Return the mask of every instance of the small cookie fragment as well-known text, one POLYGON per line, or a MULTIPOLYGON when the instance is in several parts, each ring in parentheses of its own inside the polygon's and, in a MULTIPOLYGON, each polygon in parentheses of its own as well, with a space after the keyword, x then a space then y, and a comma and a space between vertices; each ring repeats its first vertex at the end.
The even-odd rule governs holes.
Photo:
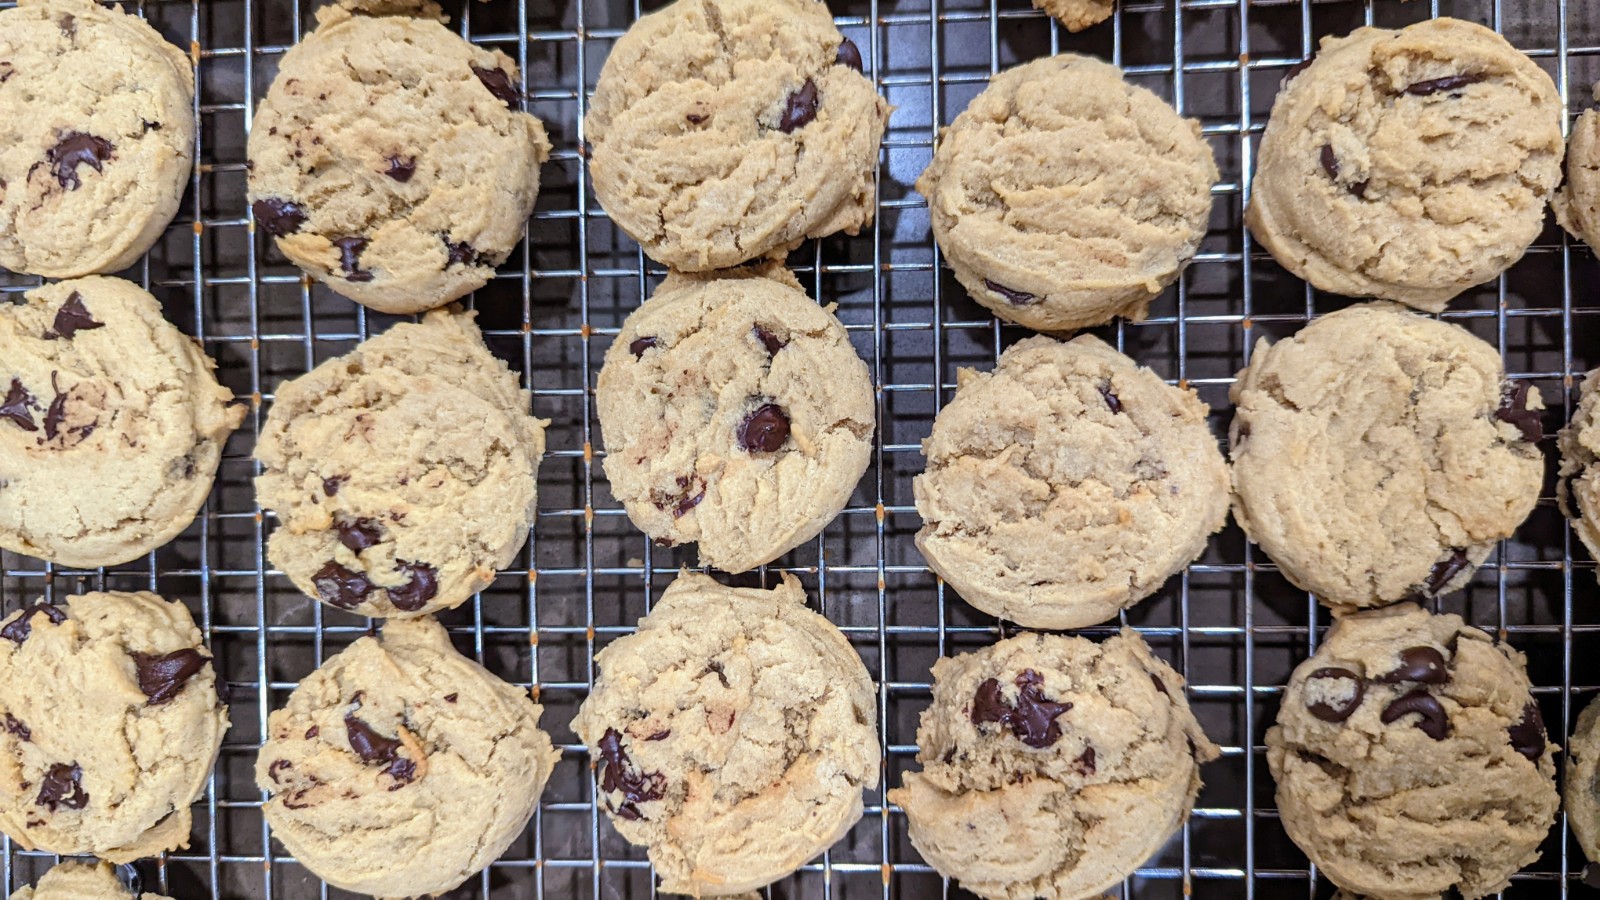
POLYGON ((1558 221, 1567 231, 1593 248, 1600 243, 1600 112, 1591 109, 1584 112, 1572 125, 1565 161, 1566 180, 1551 201, 1558 221))
POLYGON ((1520 652, 1465 624, 1458 615, 1433 615, 1412 602, 1339 617, 1316 652, 1292 673, 1275 724, 1266 734, 1268 762, 1277 785, 1277 804, 1288 834, 1328 878, 1351 893, 1388 898, 1427 898, 1454 889, 1470 900, 1503 890, 1513 873, 1539 858, 1538 848, 1554 822, 1557 806, 1554 755, 1560 748, 1548 739, 1520 652))
POLYGON ((1594 558, 1600 558, 1600 473, 1600 419, 1596 416, 1600 407, 1600 368, 1585 374, 1580 387, 1579 401, 1570 421, 1559 433, 1560 466, 1558 471, 1557 498, 1563 512, 1569 518, 1573 529, 1594 558))
POLYGON ((257 501, 280 520, 267 545, 268 559, 308 595, 334 607, 362 615, 405 618, 458 606, 491 582, 523 546, 536 509, 536 474, 543 451, 545 422, 528 414, 531 398, 505 364, 490 354, 470 312, 433 310, 419 323, 402 323, 302 376, 280 383, 254 455, 265 469, 256 481, 257 501))
POLYGON ((256 761, 256 783, 269 797, 262 811, 274 835, 299 862, 333 886, 379 897, 431 896, 454 888, 498 858, 527 825, 559 754, 538 724, 543 709, 524 690, 505 683, 455 650, 443 626, 426 617, 385 622, 381 635, 362 637, 302 680, 283 707, 269 715, 267 739, 256 761))
POLYGON ((118 878, 117 870, 107 862, 89 864, 78 862, 63 862, 53 867, 32 887, 24 886, 11 894, 9 900, 172 900, 165 896, 147 892, 142 895, 131 889, 118 878))
POLYGON ((1107 19, 1113 14, 1115 7, 1115 0, 1034 0, 1034 6, 1048 13, 1059 21, 1070 32, 1082 31, 1107 19))
POLYGON ((755 889, 785 876, 841 839, 862 816, 862 792, 877 788, 880 762, 874 684, 850 643, 834 625, 807 608, 801 584, 787 573, 773 590, 727 588, 705 575, 684 572, 669 586, 634 632, 598 652, 596 685, 572 724, 596 765, 597 796, 617 830, 633 844, 646 846, 664 892, 717 896, 755 889))
POLYGON ((1182 678, 1157 657, 1134 631, 1127 630, 1099 644, 1077 637, 1025 633, 979 651, 938 660, 934 666, 933 704, 922 713, 917 739, 921 772, 910 772, 887 799, 905 808, 913 845, 941 873, 982 898, 1064 900, 1092 897, 1127 877, 1168 840, 1188 816, 1201 786, 1198 766, 1219 756, 1187 706, 1182 678))
POLYGON ((1000 317, 1041 331, 1065 331, 1103 323, 1117 317, 1143 319, 1150 302, 1188 266, 1206 232, 1218 170, 1197 121, 1182 118, 1154 93, 1126 82, 1118 68, 1090 57, 1064 54, 1019 65, 996 76, 943 133, 931 163, 915 186, 928 201, 933 231, 957 278, 972 297, 1000 317))

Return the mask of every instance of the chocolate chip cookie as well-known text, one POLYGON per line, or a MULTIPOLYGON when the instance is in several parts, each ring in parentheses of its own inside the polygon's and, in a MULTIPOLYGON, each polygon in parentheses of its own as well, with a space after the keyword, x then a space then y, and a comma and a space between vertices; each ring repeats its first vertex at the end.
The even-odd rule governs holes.
POLYGON ((522 95, 516 66, 503 52, 471 45, 434 19, 396 15, 358 15, 337 4, 318 11, 319 26, 283 57, 277 77, 256 112, 249 139, 248 193, 255 222, 291 261, 344 296, 382 312, 411 313, 440 306, 486 284, 520 239, 539 189, 539 167, 551 149, 540 121, 521 110, 522 95))
POLYGON ((1594 558, 1600 559, 1600 527, 1596 523, 1600 510, 1600 456, 1600 420, 1596 419, 1600 406, 1600 368, 1586 374, 1580 388, 1580 399, 1569 423, 1559 433, 1560 464, 1557 491, 1558 500, 1565 515, 1570 519, 1573 529, 1594 558))
POLYGON ((922 714, 917 739, 922 772, 909 772, 887 799, 905 808, 912 844, 941 873, 983 898, 1063 900, 1092 897, 1127 877, 1170 838, 1188 816, 1201 785, 1198 767, 1220 753, 1201 730, 1184 697, 1184 680, 1151 652, 1138 634, 1128 629, 1100 644, 1078 637, 1025 633, 976 652, 938 660, 933 666, 933 704, 922 714))
POLYGON ((870 461, 874 413, 871 379, 839 320, 808 297, 786 269, 768 267, 712 277, 670 276, 651 299, 629 316, 607 353, 597 384, 596 402, 606 450, 604 465, 613 495, 623 503, 632 521, 660 544, 698 542, 701 564, 736 573, 764 564, 817 535, 843 508, 870 461))
POLYGON ((1590 108, 1573 123, 1565 158, 1566 179, 1552 199, 1552 205, 1558 221, 1567 231, 1593 248, 1600 243, 1600 112, 1590 108))
POLYGON ((703 271, 735 265, 762 256, 780 256, 806 240, 839 232, 855 234, 873 217, 878 149, 891 108, 863 74, 862 51, 835 28, 828 6, 809 0, 681 0, 638 20, 615 44, 602 69, 585 122, 595 193, 610 218, 654 259, 682 271, 703 271))
POLYGON ((1069 32, 1078 32, 1101 22, 1110 17, 1114 11, 1114 0, 1034 0, 1035 8, 1042 9, 1058 20, 1069 32))
POLYGON ((444 628, 432 618, 387 621, 380 636, 362 637, 305 678, 268 722, 268 738, 256 762, 256 782, 270 796, 262 810, 272 833, 298 861, 332 886, 380 897, 424 896, 449 891, 494 861, 527 825, 559 753, 537 723, 543 711, 524 690, 506 683, 455 651, 444 628))
POLYGON ((265 471, 256 481, 258 503, 277 514, 279 525, 267 544, 268 559, 304 592, 334 607, 368 616, 404 618, 458 606, 487 585, 523 546, 536 510, 536 472, 544 450, 544 422, 529 415, 530 397, 507 366, 489 353, 469 311, 434 310, 419 323, 403 323, 303 375, 279 385, 255 452, 265 471))
POLYGON ((1561 178, 1563 104, 1549 75, 1495 32, 1471 22, 1439 17, 1397 31, 1363 27, 1344 37, 1325 37, 1315 58, 1292 70, 1278 93, 1261 143, 1247 216, 1252 234, 1285 268, 1323 291, 1395 300, 1435 313, 1468 287, 1492 280, 1520 258, 1542 227, 1545 206, 1561 178))
POLYGON ((163 546, 187 527, 208 496, 227 436, 240 424, 246 412, 214 378, 214 364, 197 342, 166 322, 156 299, 133 283, 115 278, 93 276, 43 286, 27 292, 20 304, 0 303, 0 547, 68 566, 90 567, 123 563, 163 546))
POLYGON ((0 12, 0 266, 13 271, 63 278, 117 271, 129 267, 154 244, 176 212, 191 175, 194 138, 194 76, 189 57, 139 18, 89 0, 22 0, 17 7, 0 12))
POLYGON ((1386 604, 1410 597, 1435 597, 1463 587, 1501 539, 1508 537, 1535 507, 1543 476, 1539 391, 1525 382, 1508 382, 1496 349, 1458 326, 1411 313, 1391 303, 1357 305, 1317 319, 1293 336, 1270 346, 1264 338, 1229 393, 1237 408, 1231 431, 1235 518, 1292 582, 1338 612, 1386 604))
POLYGON ((1190 389, 1174 387, 1096 338, 1085 335, 1066 343, 1038 335, 1008 348, 992 373, 961 370, 956 396, 940 412, 923 447, 928 467, 913 483, 917 509, 924 523, 915 541, 931 567, 973 605, 993 615, 1035 628, 1077 628, 1104 621, 1149 595, 1198 556, 1226 520, 1229 500, 1228 467, 1206 421, 1207 408, 1190 389))
POLYGON ((598 801, 625 839, 646 847, 664 892, 720 896, 755 889, 785 876, 842 838, 862 816, 862 791, 877 787, 880 764, 874 684, 849 642, 835 626, 807 608, 801 584, 788 573, 774 590, 727 588, 705 575, 684 572, 669 586, 633 634, 618 639, 596 654, 597 680, 572 725, 595 761, 598 801))
POLYGON ((1197 122, 1185 119, 1153 93, 1125 82, 1118 68, 1090 57, 1064 54, 1019 65, 997 75, 942 134, 930 165, 915 186, 927 198, 934 235, 956 276, 971 296, 1000 317, 1042 331, 1063 331, 1104 323, 1118 316, 1142 320, 1151 300, 1176 279, 1195 254, 1206 231, 1217 168, 1197 122))
POLYGON ((189 846, 191 806, 205 787, 229 723, 228 710, 219 697, 215 666, 186 607, 149 593, 106 592, 67 597, 64 608, 37 602, 0 619, 0 830, 26 849, 61 854, 93 854, 118 864, 189 846))
POLYGON ((108 863, 89 864, 74 862, 62 862, 43 875, 35 887, 23 886, 10 895, 10 900, 172 900, 164 896, 151 893, 138 894, 119 880, 116 870, 108 863))
POLYGON ((1539 858, 1538 847, 1553 824, 1558 803, 1553 756, 1560 748, 1548 740, 1521 653, 1451 615, 1434 615, 1411 603, 1339 617, 1314 655, 1294 669, 1275 724, 1266 734, 1267 760, 1277 784, 1277 803, 1286 832, 1329 879, 1351 892, 1386 898, 1429 898, 1454 888, 1470 900, 1503 890, 1514 872, 1539 858))
POLYGON ((1566 748, 1567 755, 1562 788, 1563 801, 1568 821, 1585 856, 1592 862, 1600 859, 1600 702, 1592 700, 1579 716, 1566 748))

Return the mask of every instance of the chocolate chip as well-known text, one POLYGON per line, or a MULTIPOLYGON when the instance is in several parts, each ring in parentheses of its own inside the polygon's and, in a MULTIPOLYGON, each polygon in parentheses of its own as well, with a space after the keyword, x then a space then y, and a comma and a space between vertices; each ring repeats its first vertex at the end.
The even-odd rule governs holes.
POLYGON ((174 699, 190 679, 200 672, 212 660, 193 649, 182 649, 166 654, 148 654, 134 651, 130 654, 135 664, 140 689, 148 698, 147 705, 153 706, 162 705, 174 699))
POLYGON ((251 207, 253 216, 260 226, 269 234, 276 237, 282 237, 298 232, 308 218, 303 208, 296 203, 276 198, 266 198, 254 201, 251 207))
POLYGON ((1051 747, 1063 734, 1056 718, 1073 708, 1073 704, 1051 701, 1045 696, 1041 687, 1042 677, 1036 670, 1026 669, 1013 680, 1019 691, 1015 705, 1007 702, 998 680, 991 677, 980 684, 975 694, 970 716, 973 724, 996 723, 1008 729, 1027 746, 1038 748, 1051 747))
POLYGON ((66 414, 65 408, 68 397, 67 393, 61 392, 57 384, 57 372, 52 372, 51 379, 53 388, 56 392, 46 412, 43 422, 45 435, 47 440, 54 440, 58 435, 66 414))
POLYGON ((725 673, 725 669, 722 663, 714 660, 709 662, 706 668, 702 674, 715 673, 721 685, 725 689, 731 688, 731 684, 725 673))
POLYGON ((652 336, 638 338, 630 343, 628 349, 637 359, 641 358, 645 351, 659 345, 659 338, 652 336))
POLYGON ((601 773, 601 790, 607 794, 619 791, 627 800, 615 811, 625 819, 635 820, 643 817, 635 804, 662 799, 665 791, 665 777, 660 772, 644 773, 633 765, 622 745, 622 736, 616 729, 608 728, 599 742, 599 750, 604 761, 601 773))
POLYGON ((1453 91, 1485 80, 1486 76, 1482 74, 1460 74, 1412 83, 1404 88, 1405 93, 1415 96, 1424 96, 1442 92, 1453 91))
POLYGON ((361 269, 359 265, 360 256, 369 244, 368 240, 358 236, 347 236, 336 239, 331 243, 340 250, 340 272, 347 281, 356 282, 369 282, 373 280, 373 272, 361 269))
POLYGON ((396 559, 400 569, 409 573, 409 579, 404 584, 386 589, 390 602, 399 610, 412 612, 422 609, 426 603, 437 595, 438 589, 437 569, 425 563, 415 563, 396 559))
POLYGON ((663 740, 670 736, 672 730, 668 729, 664 729, 653 733, 644 739, 647 741, 658 741, 663 740))
POLYGON ((41 612, 54 624, 60 624, 66 621, 67 615, 55 606, 40 601, 24 609, 19 617, 0 629, 0 638, 8 639, 19 645, 25 642, 31 633, 31 620, 41 612))
POLYGON ((292 768, 292 764, 288 760, 278 759, 271 763, 268 768, 268 773, 274 783, 282 783, 279 774, 292 768))
POLYGON ((349 476, 343 475, 339 475, 326 478, 322 480, 322 488, 326 496, 331 497, 336 496, 339 492, 341 486, 349 480, 349 476))
POLYGON ((770 358, 776 355, 778 351, 784 348, 787 343, 763 327, 757 325, 753 328, 752 333, 758 342, 764 346, 770 358))
POLYGON ((320 734, 320 726, 314 725, 309 727, 305 733, 305 740, 311 740, 317 738, 320 734))
POLYGON ((1509 728, 1508 733, 1513 749, 1531 761, 1537 761, 1543 754, 1546 748, 1546 733, 1541 712, 1536 702, 1530 701, 1525 706, 1520 720, 1509 728))
POLYGON ((443 697, 445 701, 453 704, 457 702, 459 698, 459 694, 454 692, 443 697))
POLYGON ((396 782, 387 789, 392 792, 401 789, 407 784, 412 783, 416 777, 416 765, 414 761, 402 757, 397 759, 384 769, 383 773, 388 775, 396 782))
POLYGON ((688 113, 685 117, 690 124, 698 125, 704 123, 709 117, 709 115, 697 113, 688 113))
POLYGON ((398 182, 403 183, 409 182, 415 173, 416 169, 415 158, 397 156, 387 157, 388 166, 385 174, 398 182))
POLYGON ((1086 746, 1085 750, 1075 759, 1075 764, 1081 774, 1087 776, 1092 775, 1096 773, 1096 754, 1093 746, 1086 746))
POLYGON ((103 323, 94 319, 83 304, 83 298, 79 292, 73 291, 57 312, 51 329, 44 334, 44 339, 72 339, 78 331, 99 329, 105 327, 103 323))
POLYGON ((1108 382, 1098 386, 1098 390, 1104 399, 1107 405, 1113 414, 1119 414, 1123 412, 1123 406, 1115 393, 1113 393, 1108 382))
POLYGON ((470 244, 465 242, 451 243, 447 241, 447 265, 458 264, 476 266, 488 264, 485 258, 470 244))
POLYGON ((1338 181, 1340 166, 1331 144, 1325 144, 1321 146, 1320 161, 1322 167, 1331 180, 1338 181))
POLYGON ((402 744, 400 740, 383 736, 353 712, 347 712, 344 718, 348 741, 352 750, 366 763, 389 763, 397 760, 402 744))
POLYGON ((847 66, 858 72, 863 72, 863 60, 858 46, 848 38, 844 38, 837 49, 836 63, 847 66))
POLYGON ((311 577, 320 599, 337 607, 348 610, 356 608, 375 587, 365 574, 350 570, 335 562, 330 561, 311 577))
POLYGON ((30 410, 35 410, 40 408, 35 397, 27 391, 18 378, 13 377, 8 393, 3 403, 0 403, 0 418, 9 420, 25 431, 34 432, 38 430, 30 410))
POLYGON ((56 763, 50 767, 43 778, 35 805, 47 807, 51 812, 56 812, 62 806, 75 810, 82 809, 88 804, 89 797, 80 784, 82 774, 80 766, 76 762, 69 764, 56 763))
POLYGON ((61 187, 68 190, 76 190, 81 184, 77 171, 79 165, 88 164, 97 172, 103 171, 103 163, 114 156, 114 145, 109 141, 96 136, 80 132, 69 132, 59 140, 56 146, 47 152, 47 159, 52 165, 51 171, 61 187))
POLYGON ((1397 668, 1374 679, 1378 683, 1393 684, 1407 682, 1413 682, 1427 684, 1443 684, 1449 680, 1449 674, 1443 654, 1431 647, 1417 646, 1404 649, 1399 654, 1400 664, 1397 668))
POLYGON ((1450 557, 1435 564, 1424 587, 1425 593, 1430 596, 1437 595, 1447 584, 1469 566, 1468 558, 1464 549, 1454 549, 1450 557))
POLYGON ((702 502, 705 496, 705 483, 697 478, 689 476, 676 476, 677 491, 669 493, 652 491, 652 501, 657 508, 664 511, 670 509, 675 519, 680 518, 702 502))
POLYGON ((1434 741, 1443 740, 1450 732, 1448 717, 1444 707, 1424 688, 1417 688, 1395 699, 1381 712, 1380 719, 1383 724, 1390 724, 1407 715, 1415 714, 1420 717, 1412 723, 1434 741))
POLYGON ((5 731, 17 737, 20 741, 27 742, 31 741, 31 730, 21 721, 16 718, 10 713, 5 713, 3 723, 5 731))
POLYGON ((758 407, 746 416, 738 430, 738 442, 747 452, 774 452, 781 448, 790 433, 790 420, 776 404, 767 403, 758 407))
POLYGON ((1331 680, 1350 681, 1354 687, 1350 695, 1340 706, 1323 700, 1307 701, 1307 710, 1317 718, 1330 723, 1342 722, 1348 719, 1360 705, 1364 697, 1365 685, 1356 673, 1347 669, 1335 667, 1324 667, 1314 671, 1308 676, 1307 685, 1316 680, 1331 680))
POLYGON ((382 527, 374 520, 367 518, 358 518, 354 519, 338 518, 335 522, 339 543, 354 553, 359 553, 381 542, 383 535, 382 527))
POLYGON ((1520 431, 1524 441, 1537 442, 1544 437, 1539 411, 1527 407, 1527 398, 1531 387, 1525 382, 1518 382, 1504 386, 1502 390, 1500 407, 1495 411, 1495 418, 1514 426, 1520 431))
POLYGON ((787 134, 805 126, 815 118, 819 104, 818 91, 813 81, 808 78, 803 86, 787 97, 785 108, 779 123, 779 130, 787 134))
POLYGON ((1168 689, 1164 682, 1155 673, 1148 673, 1155 687, 1161 694, 1170 696, 1168 689))
POLYGON ((509 108, 514 109, 521 96, 520 88, 513 83, 510 75, 500 68, 483 68, 473 65, 472 70, 484 87, 496 98, 500 100, 509 108))
POLYGON ((1314 62, 1314 57, 1309 57, 1296 63, 1289 68, 1284 75, 1281 83, 1285 84, 1306 70, 1314 62))
POLYGON ((985 279, 984 286, 989 290, 1000 295, 1013 305, 1030 305, 1037 302, 1038 298, 1030 293, 1010 289, 991 280, 985 279))

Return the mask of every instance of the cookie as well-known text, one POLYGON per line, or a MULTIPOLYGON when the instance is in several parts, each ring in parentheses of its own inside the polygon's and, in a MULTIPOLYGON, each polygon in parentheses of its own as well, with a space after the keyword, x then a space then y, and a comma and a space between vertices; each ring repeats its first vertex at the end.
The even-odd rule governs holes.
POLYGON ((69 596, 61 608, 40 601, 0 619, 0 830, 25 849, 66 855, 93 854, 118 864, 190 846, 191 806, 205 788, 229 723, 228 710, 219 697, 215 665, 186 607, 149 593, 106 592, 69 596))
POLYGON ((189 57, 138 17, 87 0, 22 0, 17 7, 0 12, 0 267, 60 279, 127 269, 156 242, 176 212, 191 175, 194 138, 194 76, 189 57))
POLYGON ((1204 551, 1208 536, 1224 526, 1229 502, 1228 468, 1206 422, 1207 408, 1190 389, 1173 387, 1093 336, 1082 336, 1066 343, 1038 335, 1008 348, 990 374, 961 369, 956 396, 940 411, 923 446, 927 469, 913 481, 915 503, 924 523, 915 541, 930 567, 970 603, 989 614, 1033 628, 1077 628, 1105 621, 1152 593, 1204 551))
POLYGON ((877 788, 880 764, 874 683, 847 639, 831 622, 807 608, 801 584, 788 573, 774 590, 728 588, 705 575, 683 572, 664 592, 634 633, 617 639, 595 655, 595 685, 571 724, 595 762, 597 799, 624 838, 647 849, 663 892, 702 895, 737 894, 782 878, 841 839, 862 816, 862 791, 877 788))
POLYGON ((1600 243, 1600 112, 1590 108, 1573 123, 1565 158, 1566 179, 1551 201, 1558 221, 1567 231, 1593 248, 1600 243))
POLYGON ((1460 327, 1418 315, 1389 303, 1358 305, 1318 318, 1292 337, 1271 345, 1263 338, 1229 394, 1237 408, 1230 432, 1235 519, 1292 582, 1338 612, 1386 604, 1411 597, 1435 597, 1464 587, 1501 539, 1509 537, 1535 506, 1543 476, 1539 391, 1526 383, 1508 383, 1496 349, 1460 327))
POLYGON ((1292 840, 1329 879, 1348 891, 1393 900, 1424 900, 1454 888, 1469 900, 1503 890, 1514 872, 1539 858, 1538 847, 1553 824, 1558 803, 1553 755, 1560 748, 1548 740, 1521 653, 1451 614, 1435 616, 1412 602, 1337 618, 1315 654, 1294 669, 1266 743, 1282 824, 1292 840))
POLYGON ((529 415, 531 398, 505 364, 490 354, 470 312, 436 309, 416 324, 404 323, 279 386, 255 452, 264 469, 255 482, 259 505, 276 513, 279 524, 266 546, 269 560, 307 594, 335 607, 368 616, 406 618, 458 606, 490 583, 523 546, 536 510, 536 472, 544 450, 544 421, 529 415))
POLYGON ((1102 643, 1060 635, 1022 634, 975 652, 938 660, 933 667, 933 704, 922 714, 917 736, 919 772, 909 772, 887 799, 905 809, 913 846, 943 875, 983 898, 1065 900, 1093 897, 1125 879, 1171 837, 1187 817, 1201 786, 1199 766, 1220 753, 1204 734, 1184 699, 1184 680, 1153 653, 1136 633, 1126 629, 1102 643))
POLYGON ((1101 22, 1110 17, 1114 11, 1114 0, 1035 0, 1034 6, 1048 13, 1059 21, 1069 32, 1078 32, 1101 22))
POLYGON ((257 785, 270 795, 262 810, 272 833, 295 858, 331 886, 382 897, 408 897, 437 894, 452 889, 499 857, 528 823, 559 753, 537 723, 543 711, 524 690, 502 681, 454 649, 443 626, 431 618, 387 621, 380 636, 362 637, 301 681, 283 708, 271 713, 256 768, 257 785))
POLYGON ((0 303, 0 547, 67 566, 92 567, 126 563, 165 545, 188 526, 208 496, 228 435, 240 425, 247 410, 213 376, 215 365, 199 344, 164 320, 159 302, 139 287, 122 279, 95 276, 36 287, 18 304, 0 303))
POLYGON ((731 266, 763 256, 780 256, 807 240, 842 231, 854 235, 873 218, 875 175, 880 144, 891 108, 863 73, 862 51, 836 29, 827 5, 808 0, 682 0, 641 18, 617 40, 603 66, 585 121, 595 195, 613 222, 653 258, 679 271, 703 271, 731 266))
POLYGON ((111 865, 103 862, 93 865, 75 862, 62 862, 43 875, 35 887, 22 887, 10 895, 10 900, 172 900, 166 897, 152 893, 140 894, 124 885, 111 865))
POLYGON ((1600 458, 1600 424, 1597 420, 1597 410, 1600 406, 1600 368, 1586 374, 1580 388, 1580 399, 1570 421, 1559 433, 1560 464, 1557 497, 1564 514, 1570 519, 1573 529, 1594 558, 1600 559, 1600 527, 1595 523, 1600 514, 1600 466, 1595 465, 1600 458))
POLYGON ((1252 235, 1289 271, 1322 290, 1352 296, 1391 299, 1435 313, 1468 287, 1492 280, 1518 260, 1542 228, 1545 205, 1559 182, 1563 155, 1561 98, 1547 73, 1493 31, 1470 22, 1441 17, 1396 30, 1361 28, 1344 37, 1325 37, 1315 58, 1291 70, 1276 98, 1259 149, 1247 219, 1252 235))
POLYGON ((248 193, 256 226, 270 235, 288 259, 341 294, 371 308, 389 313, 412 313, 443 305, 487 283, 521 238, 539 188, 539 168, 551 149, 540 121, 522 110, 518 68, 504 52, 471 45, 435 19, 393 15, 354 15, 346 7, 329 6, 318 12, 319 25, 283 56, 276 79, 255 114, 248 142, 248 193))
POLYGON ((1591 701, 1579 715, 1566 748, 1566 763, 1563 775, 1562 797, 1568 822, 1585 856, 1591 861, 1600 860, 1600 770, 1596 767, 1600 759, 1600 701, 1591 701))
POLYGON ((606 452, 604 466, 611 490, 635 524, 661 545, 698 542, 701 564, 739 573, 768 562, 817 535, 842 510, 870 461, 875 404, 869 375, 838 319, 808 297, 786 269, 768 268, 765 276, 748 271, 710 278, 670 276, 651 299, 629 316, 607 353, 597 384, 596 401, 606 452))
POLYGON ((1125 82, 1120 69, 1090 57, 1063 54, 1022 64, 997 75, 941 135, 931 163, 915 185, 927 199, 933 232, 956 277, 972 297, 1000 317, 1042 331, 1065 331, 1107 322, 1118 316, 1142 320, 1150 303, 1189 263, 1206 231, 1218 170, 1197 121, 1184 119, 1155 94, 1125 82))

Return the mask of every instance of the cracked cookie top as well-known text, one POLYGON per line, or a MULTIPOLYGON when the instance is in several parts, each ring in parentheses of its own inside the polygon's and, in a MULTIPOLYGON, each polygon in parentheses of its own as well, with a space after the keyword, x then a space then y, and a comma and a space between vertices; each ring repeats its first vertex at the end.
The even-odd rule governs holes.
POLYGON ((915 540, 930 566, 975 607, 1031 628, 1074 628, 1102 622, 1149 595, 1203 551, 1207 540, 1226 520, 1229 493, 1226 463, 1206 421, 1207 408, 1190 389, 1174 387, 1091 335, 1065 343, 1039 335, 1009 347, 991 373, 961 370, 956 396, 941 410, 923 447, 927 469, 913 481, 916 504, 924 523, 915 540))
POLYGON ((523 689, 505 683, 454 649, 444 628, 430 617, 385 622, 381 635, 360 638, 303 679, 283 707, 268 717, 268 736, 256 762, 256 784, 270 795, 263 812, 274 835, 294 857, 319 877, 340 888, 381 897, 418 897, 449 891, 499 857, 528 822, 559 753, 537 723, 543 711, 523 689))
POLYGON ((1545 206, 1561 178, 1563 107, 1554 83, 1540 67, 1488 28, 1456 19, 1439 17, 1395 31, 1363 27, 1344 37, 1326 37, 1315 57, 1290 71, 1276 99, 1261 144, 1248 217, 1253 236, 1286 268, 1321 289, 1350 296, 1392 299, 1435 313, 1464 289, 1493 279, 1522 256, 1543 225, 1545 206))
POLYGON ((708 576, 684 572, 668 587, 634 634, 620 638, 596 654, 597 682, 572 724, 594 759, 600 800, 619 832, 632 843, 645 845, 665 892, 722 895, 758 888, 788 874, 841 838, 862 815, 862 792, 878 786, 879 766, 874 685, 846 637, 826 619, 806 608, 801 584, 787 573, 773 590, 727 588, 708 576))
POLYGON ((1470 900, 1504 889, 1512 873, 1538 859, 1538 848, 1553 823, 1558 803, 1553 755, 1560 748, 1548 740, 1520 652, 1465 624, 1458 615, 1433 615, 1412 602, 1338 618, 1315 654, 1296 668, 1284 693, 1276 724, 1266 734, 1268 761, 1277 784, 1277 802, 1287 834, 1333 882, 1352 892, 1403 900, 1432 898, 1453 888, 1470 900))
POLYGON ((108 592, 69 596, 61 607, 38 602, 0 619, 0 829, 27 849, 67 855, 92 854, 119 864, 189 846, 192 804, 204 789, 230 720, 221 698, 213 662, 186 607, 149 593, 108 592))

